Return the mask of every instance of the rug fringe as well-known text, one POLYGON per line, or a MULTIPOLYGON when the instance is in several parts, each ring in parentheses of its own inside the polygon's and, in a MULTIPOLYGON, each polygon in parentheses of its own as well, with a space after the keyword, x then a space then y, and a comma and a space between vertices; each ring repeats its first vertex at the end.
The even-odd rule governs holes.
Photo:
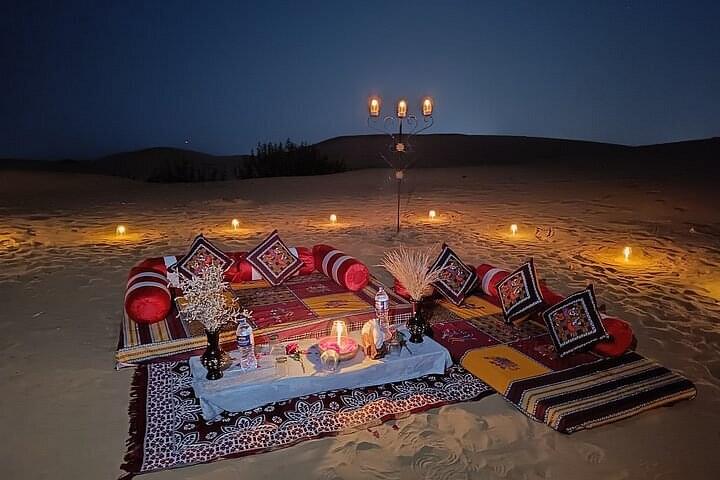
POLYGON ((130 390, 130 397, 128 410, 129 422, 129 429, 128 438, 126 444, 127 451, 124 457, 124 462, 120 468, 125 472, 118 480, 129 480, 140 473, 142 467, 144 440, 146 425, 146 408, 148 377, 148 365, 137 366, 134 372, 130 390))

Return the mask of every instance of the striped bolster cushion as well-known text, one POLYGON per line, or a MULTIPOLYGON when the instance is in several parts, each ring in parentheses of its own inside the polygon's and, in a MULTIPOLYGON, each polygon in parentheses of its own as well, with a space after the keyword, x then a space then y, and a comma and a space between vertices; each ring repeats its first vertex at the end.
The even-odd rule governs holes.
MULTIPOLYGON (((233 264, 225 273, 225 280, 232 283, 239 283, 263 279, 262 275, 245 258, 248 252, 226 252, 226 254, 234 260, 233 264)), ((303 247, 291 247, 288 249, 304 263, 300 270, 293 276, 302 275, 309 275, 315 271, 315 264, 313 252, 309 248, 303 247)))
POLYGON ((146 265, 135 267, 131 270, 127 284, 124 303, 127 315, 133 320, 140 323, 154 323, 165 319, 170 311, 172 305, 167 276, 146 265))
POLYGON ((357 291, 362 289, 369 283, 369 270, 363 263, 352 257, 347 255, 331 246, 321 244, 313 247, 313 251, 316 269, 324 274, 345 288, 351 291, 357 291))

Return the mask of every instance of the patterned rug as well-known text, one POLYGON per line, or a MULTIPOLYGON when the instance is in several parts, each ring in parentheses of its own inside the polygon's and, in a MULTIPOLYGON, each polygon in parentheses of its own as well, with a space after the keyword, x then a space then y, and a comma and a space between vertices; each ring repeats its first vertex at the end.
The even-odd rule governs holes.
POLYGON ((487 298, 473 295, 460 307, 441 299, 427 314, 431 319, 435 340, 447 348, 454 360, 490 386, 524 414, 565 434, 621 420, 649 410, 696 397, 696 388, 690 380, 632 351, 616 358, 605 358, 590 352, 579 352, 563 358, 558 357, 545 325, 541 319, 534 317, 518 325, 507 324, 502 317, 500 309, 487 298))
POLYGON ((136 367, 130 406, 130 435, 126 457, 122 469, 127 473, 121 478, 128 479, 139 474, 265 452, 291 446, 307 440, 349 433, 440 406, 459 402, 477 400, 494 393, 489 386, 458 366, 451 367, 444 375, 431 375, 412 380, 353 390, 336 390, 271 404, 249 411, 224 414, 213 423, 202 420, 200 404, 191 387, 191 373, 187 362, 157 363, 136 367))

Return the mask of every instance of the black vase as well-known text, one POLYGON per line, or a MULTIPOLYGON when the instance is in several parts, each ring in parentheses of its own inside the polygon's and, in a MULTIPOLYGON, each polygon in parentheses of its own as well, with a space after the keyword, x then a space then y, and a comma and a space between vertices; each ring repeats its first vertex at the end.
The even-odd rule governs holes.
POLYGON ((423 335, 427 329, 427 325, 421 312, 421 303, 413 301, 412 306, 413 313, 411 318, 407 321, 407 328, 410 334, 409 342, 413 343, 423 343, 423 335))
POLYGON ((205 329, 208 345, 205 351, 201 357, 201 363, 206 368, 207 372, 206 378, 209 380, 216 380, 223 377, 223 370, 229 367, 231 360, 229 355, 220 347, 219 340, 220 331, 211 332, 205 329))

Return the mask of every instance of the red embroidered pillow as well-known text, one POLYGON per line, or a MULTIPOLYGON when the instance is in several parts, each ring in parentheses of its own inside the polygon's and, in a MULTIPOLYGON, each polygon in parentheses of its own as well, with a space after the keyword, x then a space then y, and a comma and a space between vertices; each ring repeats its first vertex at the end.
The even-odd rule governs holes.
POLYGON ((438 258, 430 269, 433 270, 441 270, 440 279, 432 284, 444 297, 459 306, 464 300, 475 288, 478 282, 478 277, 475 269, 463 263, 457 255, 447 245, 443 245, 443 248, 438 258))
POLYGON ((192 278, 209 266, 215 264, 221 265, 226 272, 233 263, 233 259, 216 247, 200 233, 194 240, 188 253, 176 262, 170 269, 176 271, 187 278, 192 278))
POLYGON ((521 320, 538 311, 543 304, 543 299, 532 259, 530 260, 508 275, 503 280, 497 284, 497 289, 501 305, 506 322, 510 323, 517 320, 521 320))
POLYGON ((592 286, 591 285, 586 289, 573 294, 543 312, 542 316, 548 328, 552 341, 559 356, 563 357, 580 350, 586 350, 599 342, 610 338, 602 322, 597 306, 592 286))
POLYGON ((274 230, 267 238, 251 251, 247 254, 246 259, 253 267, 259 271, 263 278, 273 285, 280 285, 303 267, 303 262, 296 256, 291 251, 279 237, 277 230, 274 230))

